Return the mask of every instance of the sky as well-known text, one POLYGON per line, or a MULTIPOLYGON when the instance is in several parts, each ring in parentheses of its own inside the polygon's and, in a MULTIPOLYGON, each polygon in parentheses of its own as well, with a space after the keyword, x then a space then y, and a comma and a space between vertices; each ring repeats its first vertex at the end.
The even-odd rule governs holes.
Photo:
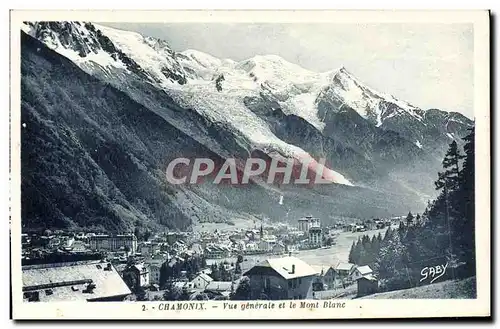
POLYGON ((274 54, 312 71, 322 72, 332 70, 343 66, 357 78, 378 91, 390 94, 423 109, 436 108, 448 111, 457 111, 473 119, 473 28, 471 24, 439 24, 393 23, 375 24, 295 23, 291 24, 199 23, 102 23, 105 25, 163 39, 176 51, 195 49, 220 58, 228 58, 238 61, 258 55, 274 54))

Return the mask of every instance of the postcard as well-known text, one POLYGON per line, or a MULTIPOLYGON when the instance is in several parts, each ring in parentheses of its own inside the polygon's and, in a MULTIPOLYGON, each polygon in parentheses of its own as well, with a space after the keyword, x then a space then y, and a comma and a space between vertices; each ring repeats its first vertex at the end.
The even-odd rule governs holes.
POLYGON ((229 11, 119 11, 46 11, 12 10, 11 15, 11 215, 10 219, 12 315, 13 319, 228 319, 325 319, 487 317, 491 315, 489 11, 229 11))

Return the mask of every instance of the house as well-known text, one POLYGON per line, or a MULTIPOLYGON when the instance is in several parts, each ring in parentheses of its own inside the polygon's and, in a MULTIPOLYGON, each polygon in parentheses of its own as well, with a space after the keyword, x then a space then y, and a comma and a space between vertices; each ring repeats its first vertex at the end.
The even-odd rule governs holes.
POLYGON ((187 247, 183 240, 178 240, 172 244, 171 247, 171 251, 176 254, 181 254, 187 250, 187 247))
POLYGON ((272 253, 277 254, 282 254, 286 252, 286 248, 284 244, 281 242, 277 242, 272 248, 272 253))
POLYGON ((199 273, 191 282, 193 283, 193 287, 196 289, 205 289, 209 283, 213 281, 212 277, 211 277, 207 274, 203 273, 199 273))
POLYGON ((282 299, 307 299, 312 297, 312 286, 313 278, 317 276, 317 272, 313 268, 303 261, 293 256, 279 258, 269 259, 254 266, 243 274, 250 279, 252 299, 256 299, 264 293, 268 298, 273 300, 282 299))
POLYGON ((360 278, 367 275, 372 274, 373 274, 373 270, 367 265, 363 266, 356 266, 351 275, 352 280, 355 281, 360 278))
POLYGON ((212 273, 211 268, 206 268, 202 270, 201 269, 200 273, 205 273, 203 274, 211 275, 212 273))
POLYGON ((149 280, 150 284, 159 284, 160 282, 160 276, 161 266, 163 265, 156 263, 153 263, 149 264, 149 280))
POLYGON ((244 252, 246 251, 246 246, 245 241, 241 240, 240 240, 235 243, 235 247, 237 251, 244 252))
POLYGON ((318 274, 318 278, 320 279, 322 283, 325 287, 325 290, 332 289, 334 288, 336 272, 333 266, 310 266, 312 267, 316 270, 318 274))
POLYGON ((221 296, 225 298, 229 298, 233 285, 233 283, 228 281, 211 281, 205 288, 205 292, 213 296, 221 296))
POLYGON ((152 255, 153 253, 153 246, 151 242, 149 241, 147 242, 143 242, 143 243, 139 245, 138 250, 142 255, 152 255))
POLYGON ((352 280, 351 279, 351 275, 354 270, 355 266, 355 264, 349 263, 340 263, 335 267, 336 276, 339 280, 343 282, 352 280))
POLYGON ((70 262, 53 264, 42 264, 22 266, 22 280, 23 300, 28 302, 87 301, 121 301, 128 295, 132 293, 111 263, 93 260, 89 261, 70 262))
POLYGON ((257 243, 251 242, 246 244, 245 253, 250 254, 254 254, 259 252, 259 247, 257 243))
POLYGON ((149 279, 150 279, 149 271, 149 267, 146 264, 142 263, 138 263, 140 264, 135 264, 126 268, 123 272, 123 276, 124 278, 128 276, 130 276, 134 278, 134 280, 135 286, 130 288, 136 289, 150 285, 149 279))
POLYGON ((369 295, 377 292, 378 290, 378 281, 374 275, 372 274, 368 274, 363 276, 362 276, 357 279, 357 296, 359 297, 369 295))
POLYGON ((267 252, 271 251, 273 245, 268 241, 266 240, 260 240, 258 243, 258 250, 263 252, 267 252))
POLYGON ((299 248, 298 245, 294 244, 287 244, 286 247, 286 252, 290 253, 294 253, 298 252, 299 248))
POLYGON ((203 247, 199 243, 195 243, 191 246, 191 250, 196 254, 203 255, 204 253, 203 247))

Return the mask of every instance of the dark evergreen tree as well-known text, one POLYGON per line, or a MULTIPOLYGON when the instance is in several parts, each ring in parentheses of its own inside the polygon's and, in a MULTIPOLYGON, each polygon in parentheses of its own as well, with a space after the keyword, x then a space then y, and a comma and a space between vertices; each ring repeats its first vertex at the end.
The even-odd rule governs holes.
POLYGON ((465 156, 462 170, 460 173, 460 189, 457 194, 458 203, 461 220, 457 221, 456 226, 457 238, 459 242, 458 251, 459 257, 467 263, 467 270, 470 275, 475 274, 475 133, 474 128, 471 128, 468 135, 462 139, 466 142, 464 146, 465 156))
POLYGON ((251 295, 251 290, 250 281, 248 277, 242 277, 236 290, 232 296, 231 300, 250 300, 252 296, 251 295))
POLYGON ((390 237, 392 236, 393 232, 393 230, 391 226, 389 226, 389 227, 385 233, 383 240, 383 242, 387 242, 390 237))
POLYGON ((353 243, 350 249, 350 250, 348 258, 348 262, 351 263, 356 263, 355 258, 354 260, 354 255, 356 246, 356 242, 354 240, 353 243))
POLYGON ((211 266, 211 274, 210 276, 216 281, 220 281, 220 274, 219 269, 216 263, 213 263, 211 266))
POLYGON ((453 141, 450 145, 448 150, 442 162, 444 172, 438 172, 438 179, 435 183, 436 189, 440 190, 445 189, 449 192, 457 189, 459 184, 460 164, 460 160, 464 158, 464 157, 459 151, 456 141, 453 141))
POLYGON ((412 213, 410 212, 412 211, 410 211, 407 216, 406 219, 406 223, 409 225, 413 223, 414 217, 412 213))

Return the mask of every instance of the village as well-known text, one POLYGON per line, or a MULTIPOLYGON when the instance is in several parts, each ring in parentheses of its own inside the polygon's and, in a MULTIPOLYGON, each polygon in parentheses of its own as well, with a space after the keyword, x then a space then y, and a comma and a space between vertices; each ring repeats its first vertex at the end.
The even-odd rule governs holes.
POLYGON ((376 292, 378 285, 376 277, 369 266, 358 266, 347 261, 350 245, 361 235, 383 233, 390 225, 397 225, 400 218, 366 220, 351 224, 322 225, 321 220, 312 216, 306 216, 297 220, 295 225, 265 221, 256 224, 254 228, 232 228, 225 230, 203 230, 196 232, 173 231, 144 235, 139 238, 133 232, 115 235, 98 233, 75 233, 45 230, 41 235, 26 233, 22 235, 23 292, 25 301, 52 301, 75 300, 99 301, 192 300, 263 300, 355 298, 376 292))

